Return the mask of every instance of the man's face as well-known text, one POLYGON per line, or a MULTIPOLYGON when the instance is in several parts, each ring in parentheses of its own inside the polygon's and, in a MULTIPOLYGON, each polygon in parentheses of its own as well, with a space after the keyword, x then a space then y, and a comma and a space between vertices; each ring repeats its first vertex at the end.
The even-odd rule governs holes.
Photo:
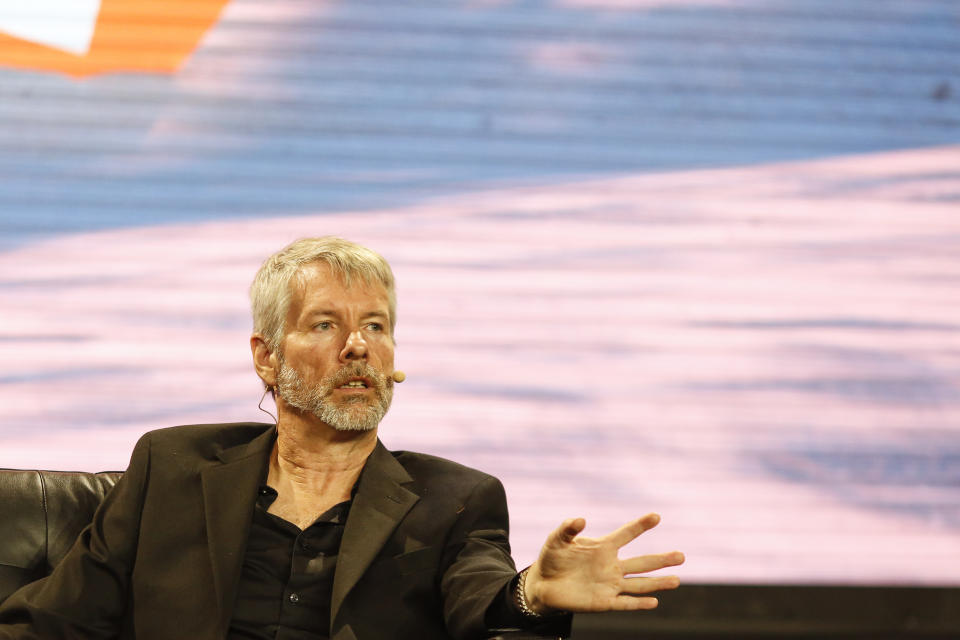
POLYGON ((323 263, 313 263, 301 269, 300 285, 294 289, 286 323, 286 332, 279 357, 280 369, 277 378, 278 401, 312 414, 335 429, 343 431, 365 431, 374 429, 389 408, 392 398, 392 380, 394 343, 391 335, 387 290, 380 284, 369 284, 355 277, 349 287, 323 263))

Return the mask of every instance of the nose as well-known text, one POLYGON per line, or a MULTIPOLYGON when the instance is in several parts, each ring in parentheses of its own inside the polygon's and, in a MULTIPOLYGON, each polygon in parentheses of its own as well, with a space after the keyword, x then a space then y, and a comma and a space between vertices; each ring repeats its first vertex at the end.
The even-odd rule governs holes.
POLYGON ((340 354, 340 360, 346 362, 356 360, 365 360, 367 356, 367 345, 360 331, 355 331, 350 333, 340 354))

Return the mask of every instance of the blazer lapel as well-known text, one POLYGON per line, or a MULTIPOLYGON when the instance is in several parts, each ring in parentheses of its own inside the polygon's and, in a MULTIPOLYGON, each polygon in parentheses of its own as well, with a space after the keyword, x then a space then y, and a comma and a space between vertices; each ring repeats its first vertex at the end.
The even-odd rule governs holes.
POLYGON ((219 628, 225 632, 230 620, 251 523, 259 483, 275 438, 275 429, 271 428, 248 443, 230 448, 218 453, 218 457, 223 464, 215 464, 205 468, 201 472, 209 552, 213 568, 214 584, 219 605, 219 628))
POLYGON ((331 623, 334 621, 346 595, 360 578, 401 520, 419 499, 418 495, 402 487, 401 483, 411 482, 412 478, 378 439, 377 446, 371 454, 362 473, 354 500, 349 513, 337 559, 331 601, 331 623))

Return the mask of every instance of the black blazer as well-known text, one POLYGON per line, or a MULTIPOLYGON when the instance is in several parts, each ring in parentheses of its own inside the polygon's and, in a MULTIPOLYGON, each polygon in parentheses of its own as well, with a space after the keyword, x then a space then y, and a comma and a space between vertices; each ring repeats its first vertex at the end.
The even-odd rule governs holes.
MULTIPOLYGON (((257 492, 275 437, 274 425, 254 423, 176 427, 147 433, 136 446, 128 469, 60 565, 47 578, 23 587, 0 606, 0 638, 120 638, 126 640, 223 639, 229 626, 257 492)), ((497 478, 438 457, 408 452, 388 452, 379 441, 362 472, 339 552, 332 593, 330 638, 336 640, 483 638, 485 611, 516 573, 508 545, 508 519, 504 490, 497 478)))

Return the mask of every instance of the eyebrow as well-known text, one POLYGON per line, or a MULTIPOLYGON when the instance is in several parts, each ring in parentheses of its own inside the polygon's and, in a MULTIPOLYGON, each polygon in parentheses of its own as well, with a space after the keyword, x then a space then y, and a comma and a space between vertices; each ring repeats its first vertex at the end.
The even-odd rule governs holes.
MULTIPOLYGON (((307 312, 307 318, 312 318, 318 316, 330 316, 339 318, 340 314, 336 310, 330 309, 318 309, 307 312)), ((390 317, 387 313, 379 310, 371 310, 362 314, 360 318, 378 318, 386 320, 390 317)))

